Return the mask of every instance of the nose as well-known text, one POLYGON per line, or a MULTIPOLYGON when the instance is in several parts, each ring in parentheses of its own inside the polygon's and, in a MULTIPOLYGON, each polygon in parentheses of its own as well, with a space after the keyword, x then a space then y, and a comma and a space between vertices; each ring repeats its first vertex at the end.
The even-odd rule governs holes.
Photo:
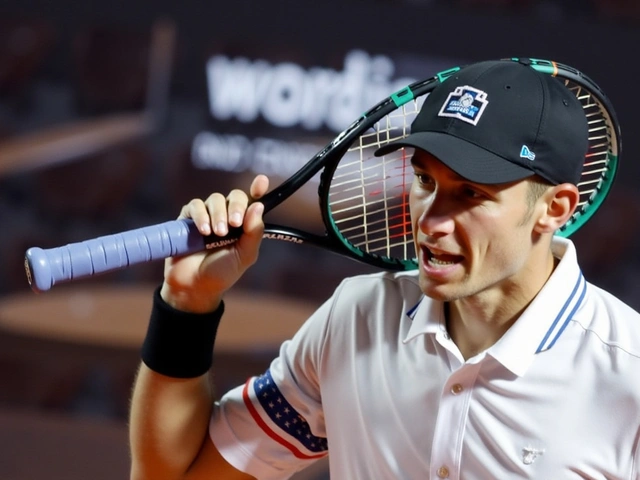
POLYGON ((436 237, 444 236, 452 233, 455 229, 455 210, 454 203, 443 194, 435 193, 422 201, 422 210, 418 218, 418 227, 423 234, 427 236, 436 237))

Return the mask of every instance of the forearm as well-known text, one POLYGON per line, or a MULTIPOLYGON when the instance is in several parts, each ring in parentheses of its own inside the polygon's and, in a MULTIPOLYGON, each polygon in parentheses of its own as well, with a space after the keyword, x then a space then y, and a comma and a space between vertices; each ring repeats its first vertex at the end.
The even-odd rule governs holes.
MULTIPOLYGON (((165 262, 164 282, 161 288, 155 291, 151 317, 142 350, 142 363, 135 383, 130 412, 130 436, 132 461, 131 480, 201 480, 210 478, 248 480, 252 478, 236 469, 225 460, 208 437, 208 426, 214 403, 210 374, 216 331, 224 311, 223 293, 233 286, 257 258, 264 228, 262 220, 263 207, 260 202, 249 203, 249 197, 238 188, 225 195, 215 192, 205 199, 193 199, 181 209, 179 218, 191 218, 202 235, 226 235, 230 227, 242 227, 243 233, 238 241, 224 249, 196 252, 186 256, 169 257, 165 262)), ((251 186, 251 198, 256 201, 268 191, 268 178, 258 175, 251 186)))
POLYGON ((204 442, 208 440, 207 431, 213 403, 213 396, 209 373, 212 363, 212 353, 218 324, 224 312, 224 306, 221 302, 215 311, 207 313, 189 313, 175 308, 164 300, 156 289, 153 298, 153 305, 149 326, 142 349, 142 361, 135 383, 130 412, 130 437, 132 461, 131 480, 181 480, 199 455, 204 442))
POLYGON ((152 371, 143 363, 139 370, 134 388, 131 407, 129 427, 132 459, 131 480, 177 480, 184 476, 197 457, 204 442, 208 440, 208 427, 213 401, 212 388, 208 374, 189 379, 171 378, 152 371))

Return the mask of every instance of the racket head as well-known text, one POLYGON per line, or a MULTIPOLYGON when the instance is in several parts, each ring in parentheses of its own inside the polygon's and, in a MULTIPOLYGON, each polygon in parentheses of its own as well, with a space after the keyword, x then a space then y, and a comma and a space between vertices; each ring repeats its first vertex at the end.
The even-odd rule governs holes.
MULTIPOLYGON (((409 135, 411 124, 417 115, 427 95, 439 84, 462 68, 455 67, 401 89, 368 111, 341 134, 318 155, 332 157, 325 160, 319 187, 320 207, 328 235, 341 244, 347 255, 369 264, 391 270, 410 270, 418 268, 409 209, 409 193, 413 179, 413 170, 410 164, 411 149, 403 148, 377 158, 373 153, 381 147, 409 135)), ((610 190, 616 174, 621 147, 619 126, 615 112, 609 100, 597 84, 576 69, 560 63, 538 59, 509 58, 503 61, 526 61, 532 69, 557 77, 580 100, 588 120, 589 130, 589 146, 585 159, 582 176, 578 186, 580 197, 579 205, 571 217, 555 234, 567 238, 582 227, 600 207, 610 190)))
MULTIPOLYGON (((581 177, 577 185, 580 193, 579 204, 569 220, 555 234, 565 238, 572 235, 586 223, 600 207, 609 193, 617 173, 621 148, 621 137, 620 126, 614 108, 603 90, 589 77, 573 67, 561 63, 538 59, 528 59, 532 68, 558 78, 579 100, 587 117, 589 132, 589 143, 581 177)), ((521 60, 514 57, 514 61, 521 60)))

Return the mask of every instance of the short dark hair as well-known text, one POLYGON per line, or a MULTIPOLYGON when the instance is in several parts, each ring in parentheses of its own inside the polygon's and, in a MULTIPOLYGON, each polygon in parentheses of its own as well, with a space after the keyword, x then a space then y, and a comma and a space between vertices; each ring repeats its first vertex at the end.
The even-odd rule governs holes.
POLYGON ((553 186, 550 182, 543 178, 537 175, 532 176, 527 179, 528 186, 527 199, 527 203, 529 208, 533 208, 536 201, 546 192, 549 187, 553 186))
POLYGON ((527 209, 519 224, 522 226, 527 224, 533 215, 535 203, 553 184, 545 179, 537 175, 526 178, 528 188, 526 198, 527 209))

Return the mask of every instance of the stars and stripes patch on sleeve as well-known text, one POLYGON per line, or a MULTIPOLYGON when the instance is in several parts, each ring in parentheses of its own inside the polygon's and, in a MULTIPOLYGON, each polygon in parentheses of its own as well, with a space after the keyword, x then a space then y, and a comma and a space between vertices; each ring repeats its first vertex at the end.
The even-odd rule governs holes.
POLYGON ((296 457, 305 459, 320 458, 327 455, 328 445, 326 438, 317 436, 312 433, 308 423, 283 396, 273 379, 269 369, 262 375, 248 380, 243 390, 243 397, 245 404, 255 421, 267 435, 290 450, 296 457))

